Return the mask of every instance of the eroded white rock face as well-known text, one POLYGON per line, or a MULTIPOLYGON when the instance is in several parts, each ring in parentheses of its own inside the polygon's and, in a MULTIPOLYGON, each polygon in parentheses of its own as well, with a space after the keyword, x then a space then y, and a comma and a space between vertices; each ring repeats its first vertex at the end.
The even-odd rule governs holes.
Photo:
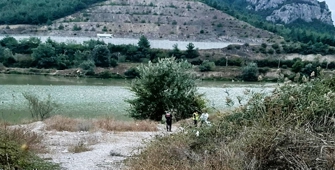
POLYGON ((265 18, 269 21, 276 22, 282 22, 288 24, 297 20, 297 19, 301 19, 307 22, 311 22, 314 20, 318 20, 322 22, 330 25, 334 24, 331 17, 331 13, 327 5, 323 2, 319 2, 316 0, 301 0, 297 1, 293 0, 245 0, 251 4, 247 8, 251 10, 260 11, 273 9, 273 13, 265 18))
POLYGON ((254 10, 256 11, 265 10, 271 8, 276 8, 284 3, 287 0, 245 0, 248 2, 252 4, 254 10))

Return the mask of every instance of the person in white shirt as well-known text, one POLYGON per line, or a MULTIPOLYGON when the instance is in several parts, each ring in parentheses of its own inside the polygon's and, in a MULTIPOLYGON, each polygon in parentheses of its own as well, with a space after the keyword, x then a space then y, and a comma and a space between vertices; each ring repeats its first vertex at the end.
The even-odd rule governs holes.
POLYGON ((209 123, 208 118, 209 116, 207 112, 203 113, 202 113, 200 117, 201 122, 201 126, 200 124, 201 127, 205 122, 207 124, 205 125, 210 125, 210 121, 209 123))

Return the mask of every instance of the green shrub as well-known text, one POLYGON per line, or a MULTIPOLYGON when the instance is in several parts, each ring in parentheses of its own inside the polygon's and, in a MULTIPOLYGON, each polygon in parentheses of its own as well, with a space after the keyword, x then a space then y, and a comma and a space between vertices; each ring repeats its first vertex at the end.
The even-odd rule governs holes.
POLYGON ((97 74, 97 77, 100 78, 105 79, 112 78, 112 73, 108 71, 104 71, 102 72, 97 74))
POLYGON ((95 64, 93 60, 85 60, 87 61, 83 61, 79 66, 80 68, 86 71, 88 70, 92 70, 93 69, 94 71, 95 67, 95 64))
POLYGON ((248 81, 257 81, 258 77, 258 67, 256 63, 248 63, 248 65, 242 68, 242 75, 241 75, 243 80, 248 81))
POLYGON ((75 24, 72 29, 72 31, 80 31, 82 28, 76 24, 75 24))
POLYGON ((131 78, 139 77, 140 76, 139 72, 137 68, 131 68, 126 71, 124 72, 126 73, 124 73, 126 77, 131 78))
POLYGON ((50 117, 55 111, 55 110, 58 105, 54 102, 51 100, 51 96, 49 94, 46 100, 41 100, 36 96, 32 94, 26 93, 24 93, 22 94, 27 101, 28 103, 28 108, 33 119, 36 120, 43 120, 50 117))
POLYGON ((93 49, 91 54, 96 66, 101 67, 109 67, 111 63, 111 54, 109 50, 106 45, 96 45, 93 49))
POLYGON ((226 58, 225 57, 221 57, 221 58, 215 61, 215 65, 220 66, 226 66, 226 58))
POLYGON ((201 72, 212 71, 215 69, 215 63, 213 62, 207 61, 209 60, 204 60, 200 66, 199 67, 199 68, 201 72))
POLYGON ((202 59, 198 59, 190 61, 191 64, 194 65, 200 65, 204 62, 203 61, 202 59))
POLYGON ((270 68, 266 67, 262 67, 264 68, 259 68, 259 73, 264 74, 265 74, 270 71, 270 68))

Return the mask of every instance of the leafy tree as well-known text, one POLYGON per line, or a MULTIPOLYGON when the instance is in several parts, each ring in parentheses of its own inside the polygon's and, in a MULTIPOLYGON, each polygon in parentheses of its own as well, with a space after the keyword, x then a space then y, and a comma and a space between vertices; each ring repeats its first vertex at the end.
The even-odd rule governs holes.
POLYGON ((8 48, 13 51, 16 47, 17 49, 18 42, 15 38, 11 37, 6 37, 0 40, 0 45, 4 47, 8 48))
POLYGON ((298 73, 296 72, 300 72, 304 66, 304 64, 300 58, 298 59, 296 59, 296 60, 292 67, 292 71, 298 73))
POLYGON ((181 51, 178 47, 178 44, 174 44, 173 47, 174 48, 170 51, 169 52, 169 56, 172 56, 178 59, 180 59, 182 56, 183 55, 181 51))
POLYGON ((51 44, 47 43, 41 43, 37 48, 33 49, 32 57, 33 57, 35 62, 38 67, 43 68, 47 68, 56 67, 57 65, 57 61, 55 55, 56 55, 55 50, 55 49, 51 44))
POLYGON ((173 58, 164 58, 162 59, 158 59, 157 63, 148 62, 148 65, 141 65, 137 68, 139 72, 139 77, 132 81, 130 89, 135 94, 135 98, 126 101, 131 105, 129 111, 129 115, 134 118, 139 119, 148 119, 160 121, 165 111, 170 110, 174 110, 176 120, 190 117, 193 111, 197 109, 199 110, 203 108, 205 104, 200 94, 197 93, 194 74, 190 70, 193 66, 184 60, 178 62, 173 58))
POLYGON ((252 63, 248 63, 248 65, 242 68, 242 79, 246 81, 257 81, 258 77, 258 67, 256 63, 250 62, 252 63))
POLYGON ((87 41, 82 42, 84 43, 82 44, 90 50, 93 50, 96 45, 106 45, 106 43, 102 40, 97 40, 91 39, 87 41))
POLYGON ((96 66, 95 65, 94 61, 92 60, 85 60, 87 61, 83 61, 79 66, 81 68, 85 71, 87 72, 84 74, 89 75, 94 75, 94 70, 96 66))
POLYGON ((56 58, 57 58, 57 68, 61 70, 66 69, 70 67, 71 63, 68 59, 69 59, 67 55, 63 54, 58 54, 56 58))
POLYGON ((110 65, 111 67, 115 67, 118 66, 118 61, 116 59, 112 58, 111 60, 110 58, 110 65))
POLYGON ((197 48, 196 50, 194 45, 193 43, 189 43, 186 47, 185 56, 187 58, 195 58, 199 56, 199 54, 197 48))
POLYGON ((39 38, 35 37, 29 37, 31 38, 26 38, 19 41, 19 43, 15 49, 15 53, 27 54, 31 54, 34 48, 36 48, 41 44, 41 40, 39 38))
POLYGON ((16 59, 15 59, 13 54, 11 50, 9 48, 5 48, 2 53, 4 55, 2 56, 4 57, 0 58, 0 62, 2 59, 3 64, 7 67, 9 67, 13 65, 15 62, 16 64, 16 59))
POLYGON ((101 67, 109 67, 110 65, 110 61, 111 61, 110 57, 111 55, 109 50, 106 45, 96 45, 93 50, 92 53, 92 58, 93 58, 96 65, 96 66, 101 67))
POLYGON ((199 68, 201 72, 209 71, 213 71, 215 68, 215 63, 213 62, 207 61, 209 60, 204 60, 200 66, 199 68))
POLYGON ((138 45, 138 51, 136 53, 135 57, 137 61, 143 61, 143 60, 145 61, 149 59, 150 57, 150 43, 147 38, 143 35, 142 35, 139 40, 138 45))
POLYGON ((82 62, 88 60, 92 60, 94 64, 94 62, 90 51, 80 51, 78 50, 74 53, 73 64, 75 67, 79 66, 82 62))
POLYGON ((139 40, 138 45, 139 48, 142 49, 149 49, 150 47, 150 43, 147 38, 143 35, 142 35, 139 40))

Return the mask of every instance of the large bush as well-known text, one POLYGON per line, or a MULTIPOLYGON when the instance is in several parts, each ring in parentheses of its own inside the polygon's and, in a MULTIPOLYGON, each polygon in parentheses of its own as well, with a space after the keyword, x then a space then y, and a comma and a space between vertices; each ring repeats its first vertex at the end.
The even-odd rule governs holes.
POLYGON ((106 45, 96 45, 93 50, 92 53, 92 58, 93 58, 96 65, 96 66, 101 67, 108 67, 110 66, 111 58, 111 54, 109 50, 106 45))
POLYGON ((147 66, 143 64, 137 68, 139 72, 139 76, 132 82, 130 90, 134 92, 135 98, 126 101, 131 105, 129 112, 130 116, 137 119, 150 119, 160 121, 165 111, 174 109, 176 112, 175 118, 180 119, 190 117, 193 111, 197 109, 199 110, 204 107, 204 102, 200 95, 197 92, 194 76, 190 70, 192 66, 186 61, 177 62, 174 58, 166 58, 162 59, 159 59, 157 63, 153 63, 149 62, 147 66))
POLYGON ((246 81, 257 81, 258 77, 258 67, 256 63, 248 63, 248 65, 242 68, 242 79, 246 81))
POLYGON ((39 44, 37 48, 33 49, 32 57, 33 57, 36 64, 39 68, 46 68, 57 67, 57 58, 55 57, 56 53, 55 49, 51 44, 47 43, 41 43, 43 44, 39 44))
POLYGON ((212 71, 215 69, 215 63, 207 60, 204 60, 200 66, 199 67, 199 68, 201 72, 212 71))

